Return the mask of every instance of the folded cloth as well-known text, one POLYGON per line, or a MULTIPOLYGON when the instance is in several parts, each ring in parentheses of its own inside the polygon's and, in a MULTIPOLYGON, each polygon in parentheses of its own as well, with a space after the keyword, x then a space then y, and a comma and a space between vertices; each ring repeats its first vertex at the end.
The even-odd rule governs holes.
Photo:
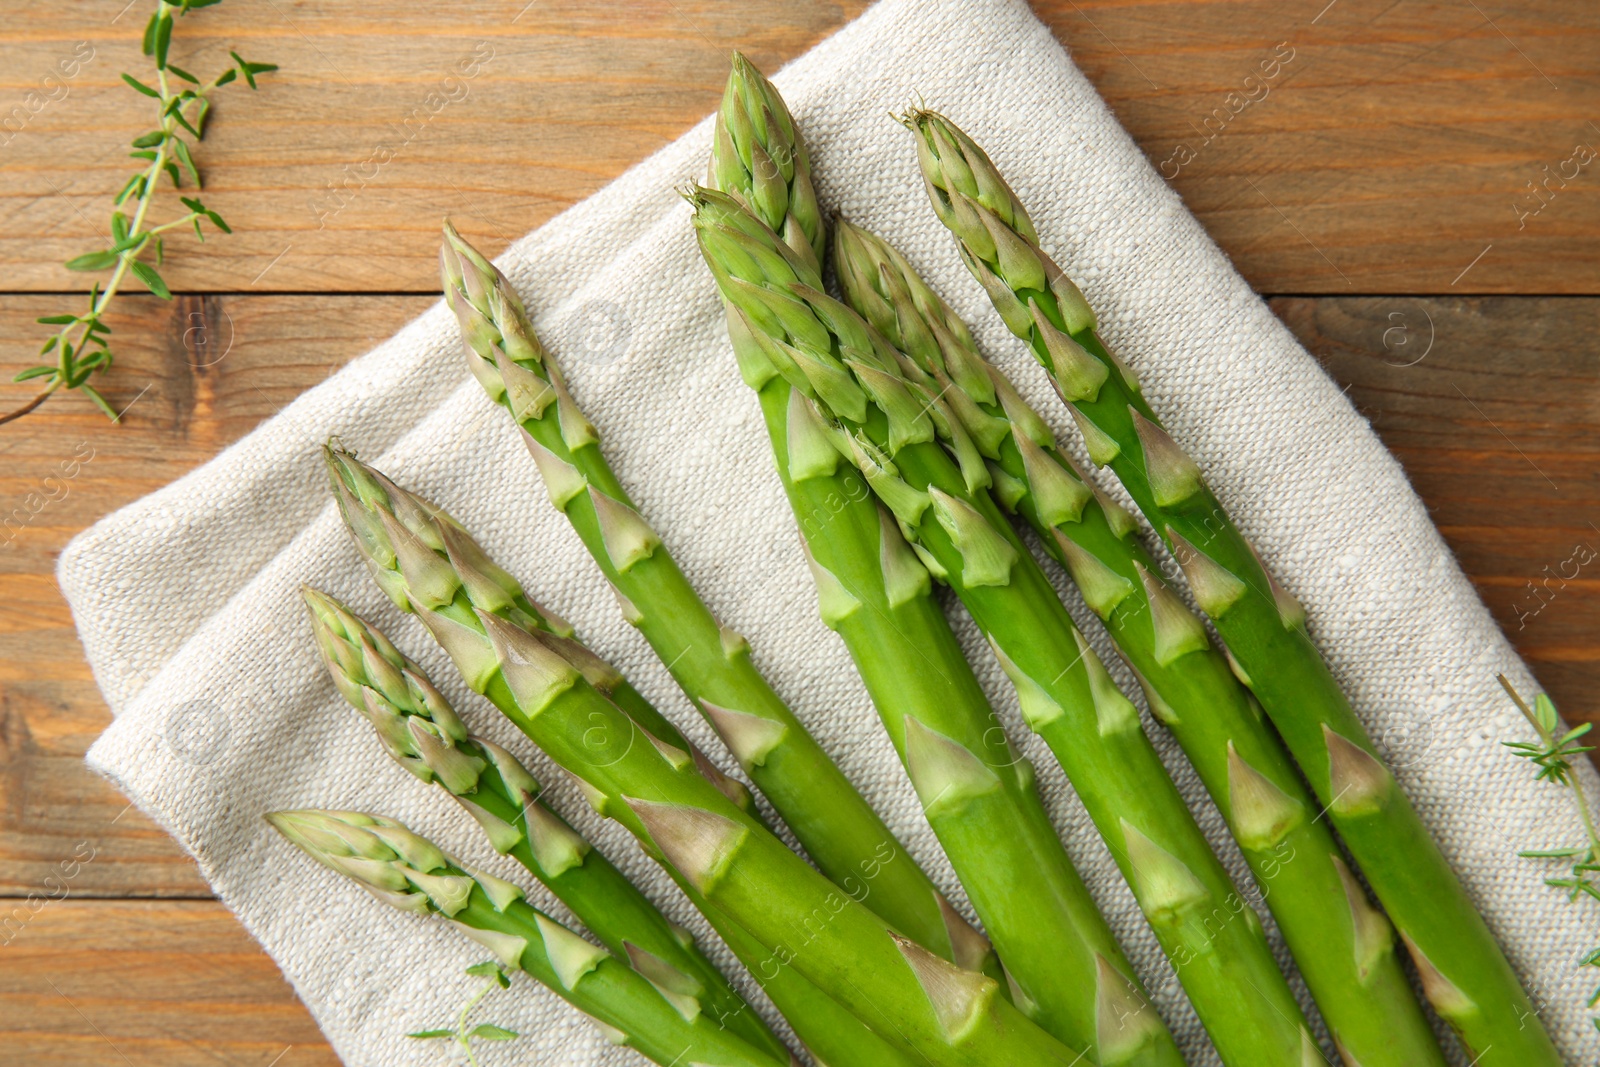
MULTIPOLYGON (((1579 833, 1568 799, 1497 744, 1529 732, 1493 679, 1502 671, 1525 693, 1536 686, 1464 578, 1392 456, 1164 184, 1051 35, 1021 2, 885 0, 777 76, 810 144, 821 201, 899 244, 1067 439, 1071 424, 1037 369, 1007 334, 926 205, 909 136, 887 114, 918 99, 944 111, 984 142, 1032 212, 1047 249, 1087 291, 1110 341, 1139 371, 1149 397, 1286 586, 1306 603, 1315 637, 1543 1008, 1546 1021, 1572 1061, 1596 1062, 1577 957, 1586 947, 1581 918, 1516 850, 1570 843, 1579 833)), ((618 612, 600 575, 544 496, 510 422, 466 376, 452 317, 438 305, 200 469, 95 525, 64 551, 58 571, 93 669, 116 718, 88 759, 190 851, 216 892, 277 961, 347 1064, 437 1063, 438 1051, 403 1035, 446 1024, 476 983, 460 971, 484 954, 441 924, 394 911, 296 853, 260 820, 266 810, 308 806, 365 809, 397 816, 472 862, 515 877, 446 798, 390 763, 365 724, 341 704, 318 664, 296 587, 311 582, 369 613, 459 701, 473 726, 545 767, 496 715, 462 686, 415 621, 397 614, 372 585, 330 508, 316 449, 332 434, 400 481, 453 510, 537 597, 562 613, 710 751, 719 747, 618 612)), ((935 877, 963 901, 841 645, 822 625, 752 396, 739 379, 678 190, 704 172, 710 122, 704 122, 600 192, 512 246, 501 259, 632 493, 715 611, 752 641, 759 664, 935 877)), ((1027 738, 1048 802, 1075 859, 1195 1065, 1216 1059, 1102 845, 1047 753, 1027 738)), ((485 1062, 632 1063, 543 989, 492 995, 481 1016, 523 1033, 521 1041, 484 1050, 485 1062)), ((552 777, 554 800, 703 941, 711 935, 641 854, 552 777)), ((1168 737, 1150 724, 1175 776, 1238 878, 1249 877, 1218 816, 1168 737)), ((957 620, 970 654, 1020 742, 1014 696, 965 619, 957 620)))

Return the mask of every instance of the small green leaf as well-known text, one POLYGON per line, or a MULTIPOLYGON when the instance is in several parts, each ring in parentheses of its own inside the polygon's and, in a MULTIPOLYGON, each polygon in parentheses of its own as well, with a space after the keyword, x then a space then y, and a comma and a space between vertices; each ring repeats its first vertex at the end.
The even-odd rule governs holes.
POLYGON ((55 373, 56 367, 42 365, 29 368, 13 376, 12 382, 22 382, 55 373))
POLYGON ((492 1024, 485 1023, 475 1026, 469 1033, 468 1037, 496 1041, 510 1040, 520 1036, 517 1032, 492 1024))
POLYGON ((121 78, 131 87, 143 94, 152 98, 160 99, 161 95, 159 91, 148 86, 126 73, 122 73, 121 78))
POLYGON ((148 264, 138 261, 131 261, 130 266, 131 272, 153 293, 163 299, 171 299, 171 293, 166 284, 157 271, 148 264))
POLYGON ((167 55, 169 50, 173 25, 173 21, 170 13, 163 12, 156 28, 155 39, 155 62, 158 70, 164 70, 167 65, 167 55))
POLYGON ((191 218, 191 223, 197 238, 202 243, 206 242, 200 224, 200 216, 196 215, 191 218))
POLYGON ((95 271, 108 269, 116 264, 118 257, 117 253, 108 250, 88 253, 75 257, 65 263, 66 268, 73 271, 95 271))
POLYGON ((128 153, 131 158, 136 158, 148 161, 155 161, 157 153, 149 150, 139 150, 128 153))
POLYGON ((143 196, 145 175, 135 174, 129 180, 118 194, 114 200, 114 204, 121 205, 131 196, 143 196))
POLYGON ((215 84, 219 87, 230 83, 237 78, 237 69, 231 68, 217 77, 215 84))
POLYGON ((201 180, 187 145, 181 138, 174 137, 172 142, 174 151, 178 159, 189 173, 196 188, 201 188, 201 180))
POLYGON ((45 355, 55 349, 56 345, 60 342, 61 338, 59 334, 50 336, 46 341, 40 351, 40 355, 45 355))
POLYGON ((1545 693, 1539 693, 1535 699, 1535 707, 1536 717, 1541 727, 1548 733, 1553 733, 1558 725, 1557 713, 1553 703, 1545 693))
POLYGON ((65 325, 77 322, 78 320, 77 316, 66 314, 36 318, 36 322, 40 324, 53 325, 65 325))
POLYGON ((196 76, 174 64, 168 63, 166 69, 176 76, 192 84, 199 85, 199 80, 196 76))
POLYGON ((114 241, 120 243, 128 236, 129 217, 119 211, 114 211, 111 216, 110 225, 114 241))
POLYGON ((136 148, 150 148, 160 144, 168 136, 164 130, 156 129, 143 134, 133 140, 130 144, 136 148))
POLYGON ((210 101, 202 97, 197 109, 193 129, 194 134, 197 139, 203 139, 210 107, 210 101))
POLYGON ((469 976, 487 978, 502 974, 499 964, 492 960, 487 960, 464 969, 464 973, 469 976))
POLYGON ((181 110, 174 110, 172 114, 173 119, 198 140, 201 136, 199 130, 184 117, 181 110))
POLYGON ((233 232, 230 227, 219 214, 214 211, 207 209, 206 214, 210 221, 225 233, 230 234, 233 232))
POLYGON ((143 33, 141 46, 142 54, 149 55, 153 54, 155 37, 160 16, 159 10, 150 16, 143 33))
POLYGON ((120 416, 97 390, 86 384, 78 386, 79 390, 90 398, 103 413, 114 422, 120 422, 120 416))
POLYGON ((230 55, 238 65, 238 69, 243 75, 252 90, 258 88, 255 79, 256 74, 275 71, 279 68, 274 64, 253 63, 245 60, 236 52, 230 51, 230 55))
POLYGON ((431 1039, 448 1038, 455 1037, 454 1032, 448 1029, 435 1029, 410 1033, 405 1036, 411 1038, 425 1040, 431 1039))
POLYGON ((180 107, 192 100, 198 99, 198 94, 193 90, 185 88, 179 91, 173 98, 169 108, 174 107, 180 107))
POLYGON ((181 187, 180 174, 179 168, 176 162, 169 161, 163 165, 163 169, 170 179, 175 188, 181 187))
POLYGON ((1562 849, 1538 850, 1527 850, 1519 852, 1519 856, 1527 858, 1564 858, 1582 854, 1585 850, 1581 848, 1566 848, 1562 849))

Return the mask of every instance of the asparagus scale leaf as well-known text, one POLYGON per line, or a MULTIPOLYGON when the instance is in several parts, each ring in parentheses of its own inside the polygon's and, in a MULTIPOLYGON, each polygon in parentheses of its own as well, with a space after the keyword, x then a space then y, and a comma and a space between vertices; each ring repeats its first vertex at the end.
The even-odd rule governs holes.
POLYGON ((1202 610, 1213 622, 1241 676, 1276 727, 1406 945, 1432 1007, 1452 1026, 1483 1067, 1555 1065, 1562 1062, 1520 982, 1444 855, 1394 778, 1307 631, 1303 606, 1274 580, 1206 483, 1200 468, 1169 435, 1140 390, 1136 376, 1098 339, 1095 313, 1075 283, 1045 254, 1027 212, 982 148, 944 116, 917 110, 902 119, 913 134, 926 191, 939 220, 955 235, 961 257, 1012 332, 1028 344, 1073 414, 1097 466, 1109 466, 1176 557, 1202 610))
MULTIPOLYGON (((865 230, 840 220, 834 229, 833 259, 847 301, 914 361, 980 446, 995 482, 1015 487, 1005 498, 1006 508, 1038 534, 1047 551, 1067 568, 1139 679, 1153 713, 1173 732, 1216 802, 1256 876, 1258 892, 1272 912, 1343 1055, 1364 1067, 1443 1067, 1445 1059, 1397 958, 1394 931, 1346 867, 1332 833, 1282 743, 1195 618, 1167 585, 1159 567, 1137 538, 1131 516, 1090 487, 1070 459, 1058 450, 1043 420, 1023 402, 1002 372, 982 358, 967 326, 890 244, 865 230)), ((1056 338, 1058 357, 1088 366, 1092 358, 1070 352, 1071 338, 1056 338)), ((1097 373, 1083 368, 1077 377, 1092 380, 1097 373)), ((1096 361, 1102 380, 1111 371, 1096 361)))
POLYGON ((449 859, 436 845, 391 818, 359 812, 304 810, 274 812, 265 817, 280 833, 317 862, 357 883, 378 899, 409 913, 441 916, 469 938, 489 949, 503 965, 521 970, 592 1018, 612 1042, 629 1046, 663 1067, 692 1063, 713 1063, 730 1067, 790 1067, 790 1057, 748 1045, 709 1014, 688 1012, 621 957, 589 942, 526 902, 520 887, 484 872, 472 870, 449 859))

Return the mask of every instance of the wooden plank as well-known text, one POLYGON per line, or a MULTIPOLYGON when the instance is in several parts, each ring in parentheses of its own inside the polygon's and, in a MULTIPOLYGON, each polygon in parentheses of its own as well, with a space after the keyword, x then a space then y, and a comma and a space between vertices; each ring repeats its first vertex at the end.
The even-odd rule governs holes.
MULTIPOLYGON (((131 299, 114 325, 125 343, 111 395, 120 408, 149 386, 117 429, 77 397, 56 400, 0 437, 0 500, 10 512, 86 442, 94 453, 62 495, 0 550, 0 597, 13 606, 0 631, 0 896, 37 892, 83 847, 95 854, 69 882, 72 896, 202 896, 208 889, 174 844, 82 765, 82 755, 107 720, 52 576, 53 559, 70 536, 100 515, 181 474, 427 306, 426 297, 221 296, 167 307, 149 298, 131 299), (218 362, 197 354, 189 316, 198 313, 217 330, 232 321, 233 349, 218 362)), ((1600 299, 1495 299, 1285 298, 1273 307, 1312 348, 1396 453, 1498 618, 1569 717, 1600 717, 1588 698, 1600 680, 1600 559, 1560 585, 1562 565, 1580 544, 1600 548, 1596 452, 1600 446, 1600 299), (1557 578, 1535 596, 1526 583, 1542 581, 1548 566, 1557 578)), ((25 360, 32 318, 55 306, 49 296, 0 297, 0 375, 25 360)))
MULTIPOLYGON (((83 754, 108 721, 53 575, 55 558, 70 537, 103 515, 180 476, 241 436, 336 368, 388 336, 432 303, 433 297, 337 298, 295 296, 182 298, 169 305, 147 296, 120 301, 112 325, 120 342, 115 374, 107 380, 107 397, 126 417, 116 427, 79 396, 61 397, 0 433, 0 594, 9 608, 0 624, 0 895, 19 896, 41 890, 73 855, 94 855, 69 881, 72 895, 201 896, 210 894, 191 862, 164 833, 136 812, 125 812, 126 799, 84 767, 83 754)), ((32 319, 60 308, 58 297, 0 297, 0 373, 7 378, 29 360, 37 332, 32 319)))
MULTIPOLYGON (((691 126, 716 106, 727 71, 727 51, 736 45, 773 69, 861 11, 861 0, 837 5, 658 2, 629 4, 626 19, 600 0, 560 3, 490 0, 444 5, 387 7, 380 18, 330 0, 312 2, 224 5, 186 20, 174 44, 174 59, 201 74, 226 64, 229 46, 282 67, 258 96, 231 85, 222 91, 201 160, 208 182, 207 200, 239 230, 198 256, 178 257, 168 276, 173 289, 435 290, 438 219, 450 212, 493 251, 590 193, 691 126), (369 164, 382 147, 394 158, 369 164)), ((65 98, 40 109, 0 159, 0 210, 12 223, 0 240, 9 289, 58 289, 79 283, 58 264, 92 244, 128 171, 119 147, 149 125, 147 103, 118 80, 118 72, 149 67, 137 54, 137 26, 111 19, 127 0, 94 0, 36 21, 0 43, 1 99, 21 98, 82 40, 96 53, 64 87, 65 98)))
MULTIPOLYGON (((1553 0, 1517 0, 1509 9, 1384 0, 1321 0, 1289 6, 1263 0, 1039 0, 1037 7, 1134 136, 1258 289, 1268 292, 1600 292, 1600 178, 1591 164, 1550 180, 1581 142, 1599 147, 1600 82, 1591 60, 1600 44, 1600 9, 1553 0), (1517 205, 1548 205, 1520 224, 1517 205), (1537 200, 1528 185, 1550 181, 1537 200)), ((184 22, 174 53, 184 65, 210 72, 233 46, 284 67, 258 96, 227 86, 203 154, 210 201, 240 232, 170 263, 174 289, 430 291, 437 218, 449 212, 494 252, 685 130, 715 106, 732 46, 772 69, 853 17, 863 4, 801 5, 769 0, 631 3, 625 20, 604 0, 478 0, 384 10, 382 18, 331 0, 293 2, 223 5, 184 22), (445 88, 454 102, 426 104, 457 63, 484 56, 475 76, 445 88), (366 167, 381 144, 396 148, 392 161, 366 167)), ((92 0, 17 27, 0 44, 0 118, 22 106, 21 124, 0 155, 0 260, 12 289, 69 289, 81 282, 59 264, 101 241, 110 197, 128 173, 119 145, 148 125, 141 98, 119 83, 118 71, 143 69, 134 47, 136 12, 115 20, 125 0, 92 0), (44 81, 83 41, 95 54, 62 84, 44 81)))
POLYGON ((1600 721, 1593 696, 1600 673, 1600 360, 1600 301, 1586 298, 1490 298, 1302 298, 1273 300, 1273 308, 1314 352, 1399 459, 1441 531, 1497 619, 1569 720, 1600 721))
POLYGON ((49 904, 0 940, 0 1043, 7 1063, 47 1063, 61 1067, 216 1067, 335 1067, 339 1062, 273 962, 220 904, 210 901, 162 902, 65 901, 49 904))
POLYGON ((1180 0, 1038 0, 1036 6, 1148 156, 1259 291, 1274 293, 1595 293, 1600 280, 1594 248, 1600 229, 1600 170, 1572 163, 1535 197, 1529 183, 1544 183, 1582 143, 1600 151, 1600 77, 1592 61, 1600 36, 1600 8, 1555 0, 1524 0, 1496 5, 1358 0, 1187 2, 1180 0), (1544 209, 1521 222, 1516 208, 1523 206, 1544 209))

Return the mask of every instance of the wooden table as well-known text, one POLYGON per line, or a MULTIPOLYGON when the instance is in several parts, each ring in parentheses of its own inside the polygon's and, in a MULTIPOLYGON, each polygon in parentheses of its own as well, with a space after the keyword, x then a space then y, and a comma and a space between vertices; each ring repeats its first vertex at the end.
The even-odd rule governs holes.
MULTIPOLYGON (((446 212, 491 252, 592 192, 715 108, 732 47, 771 71, 858 13, 858 0, 814 7, 767 0, 476 0, 432 5, 269 0, 204 10, 182 24, 173 59, 209 72, 231 47, 283 66, 258 95, 227 89, 202 154, 210 201, 239 231, 199 249, 181 240, 166 272, 178 299, 123 298, 113 319, 120 357, 102 387, 124 419, 114 428, 81 397, 59 398, 0 432, 0 597, 9 607, 0 631, 0 912, 29 916, 0 951, 0 1046, 8 1063, 310 1066, 336 1060, 272 964, 232 920, 174 844, 81 763, 107 718, 51 572, 59 549, 85 525, 194 468, 433 301, 438 218, 446 212), (465 98, 439 110, 353 195, 329 198, 440 82, 450 65, 482 45, 493 51, 465 98), (27 900, 64 861, 89 855, 61 898, 30 914, 27 900), (60 463, 92 456, 60 481, 60 463)), ((1600 676, 1600 563, 1572 568, 1600 548, 1600 170, 1570 165, 1576 145, 1600 145, 1600 9, 1553 0, 1321 0, 1221 2, 1042 0, 1038 11, 1243 272, 1319 358, 1397 454, 1484 598, 1570 719, 1593 719, 1600 676), (1261 63, 1277 56, 1277 75, 1262 82, 1261 63)), ((149 124, 145 101, 118 83, 118 72, 145 70, 136 42, 150 3, 89 0, 34 6, 0 40, 0 115, 21 104, 23 121, 1 131, 0 372, 25 367, 43 334, 33 318, 77 307, 84 279, 59 264, 101 243, 110 198, 128 173, 124 144, 149 124), (62 84, 45 78, 76 50, 93 54, 62 84)), ((27 386, 7 386, 5 409, 31 396, 27 386)))

